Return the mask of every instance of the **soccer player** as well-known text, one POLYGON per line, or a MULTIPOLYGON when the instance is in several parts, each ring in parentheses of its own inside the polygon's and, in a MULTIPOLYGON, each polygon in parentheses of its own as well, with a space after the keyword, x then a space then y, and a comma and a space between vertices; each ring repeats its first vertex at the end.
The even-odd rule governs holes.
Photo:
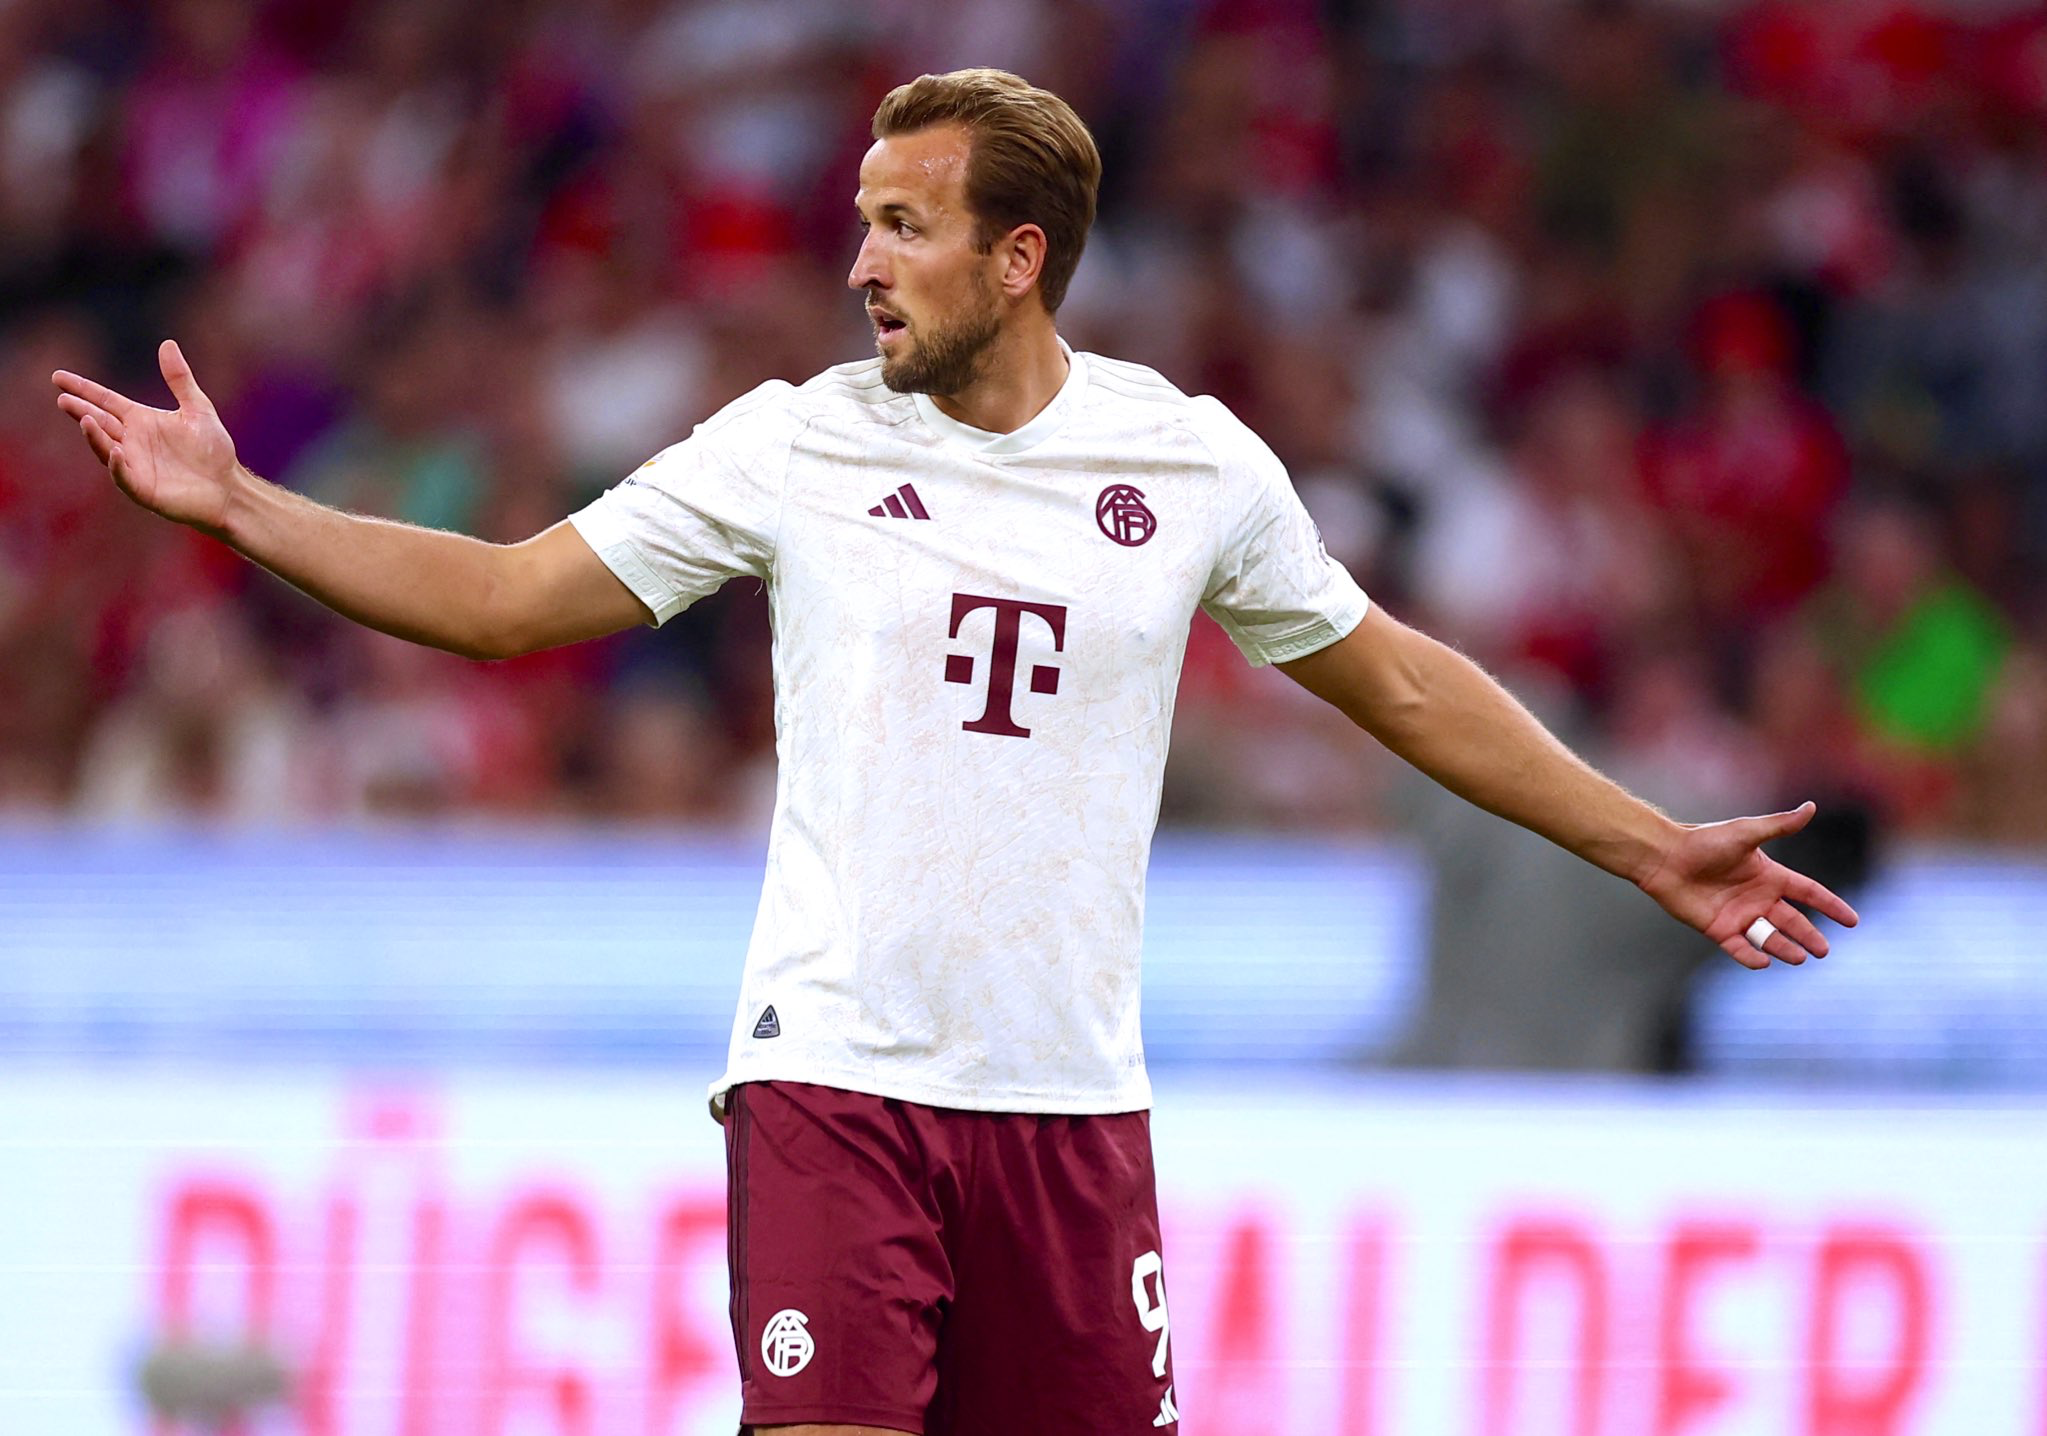
POLYGON ((1852 925, 1849 905, 1759 850, 1806 823, 1813 809, 1699 826, 1677 824, 1579 762, 1476 665, 1376 608, 1324 548, 1273 454, 1213 398, 1191 398, 1145 367, 1069 350, 1054 323, 1093 216, 1100 161, 1087 129, 1062 100, 997 70, 967 70, 899 86, 879 106, 855 201, 863 237, 848 280, 871 316, 879 356, 743 396, 568 520, 512 546, 331 511, 250 474, 174 343, 159 358, 178 408, 163 412, 62 371, 59 402, 122 490, 143 507, 211 534, 348 617, 395 635, 481 659, 514 655, 667 619, 739 574, 765 580, 773 617, 779 783, 765 879, 726 1070, 711 1090, 728 1144, 732 1313, 748 1427, 815 1433, 890 1431, 1050 1436, 1174 1427, 1177 1417, 1137 1014, 1143 888, 1184 641, 1196 608, 1210 612, 1254 664, 1274 663, 1434 779, 1632 883, 1749 968, 1826 954, 1827 941, 1794 901, 1852 925))

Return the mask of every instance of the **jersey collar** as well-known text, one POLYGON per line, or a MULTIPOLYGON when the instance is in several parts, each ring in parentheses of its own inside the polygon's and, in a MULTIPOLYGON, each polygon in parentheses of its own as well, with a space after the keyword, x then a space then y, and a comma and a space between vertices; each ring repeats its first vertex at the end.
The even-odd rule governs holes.
POLYGON ((918 413, 928 427, 947 443, 983 455, 1003 455, 1024 452, 1050 437, 1059 430, 1087 382, 1085 360, 1061 338, 1057 341, 1069 364, 1069 373, 1053 400, 1023 427, 1008 433, 993 433, 960 422, 945 415, 925 393, 911 394, 918 413))

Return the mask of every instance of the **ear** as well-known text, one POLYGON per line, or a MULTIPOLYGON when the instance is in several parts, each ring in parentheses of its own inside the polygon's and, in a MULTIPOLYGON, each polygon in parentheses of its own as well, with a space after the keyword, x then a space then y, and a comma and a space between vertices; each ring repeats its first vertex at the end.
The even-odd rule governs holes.
POLYGON ((1025 224, 1012 230, 998 241, 992 252, 1001 260, 1000 282, 1003 293, 1012 300, 1021 300, 1038 281, 1042 273, 1047 251, 1047 242, 1043 230, 1035 224, 1025 224))

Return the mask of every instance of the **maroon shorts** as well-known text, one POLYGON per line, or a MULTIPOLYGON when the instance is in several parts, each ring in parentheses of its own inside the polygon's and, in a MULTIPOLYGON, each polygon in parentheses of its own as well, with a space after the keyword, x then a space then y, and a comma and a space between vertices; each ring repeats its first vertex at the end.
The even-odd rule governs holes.
POLYGON ((944 1109, 802 1083, 768 1082, 736 1086, 728 1096, 729 1226, 733 1321, 747 1427, 839 1422, 950 1436, 1093 1436, 1102 1431, 1177 1431, 1147 1112, 1086 1116, 1030 1116, 944 1109))

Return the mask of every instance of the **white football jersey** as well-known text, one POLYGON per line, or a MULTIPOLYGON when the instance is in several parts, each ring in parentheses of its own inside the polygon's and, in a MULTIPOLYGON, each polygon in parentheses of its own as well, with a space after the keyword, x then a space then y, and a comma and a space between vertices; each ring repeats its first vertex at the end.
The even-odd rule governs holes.
POLYGON ((1352 577, 1329 557, 1276 456, 1214 398, 1190 398, 1145 367, 1070 352, 1070 374, 1054 401, 1024 428, 998 436, 950 420, 927 398, 886 388, 877 359, 834 367, 799 387, 773 381, 736 401, 571 518, 588 544, 662 623, 736 575, 764 579, 771 608, 779 775, 762 899, 749 948, 727 1070, 711 1090, 715 1112, 727 1087, 748 1080, 798 1080, 951 1108, 1044 1113, 1118 1113, 1150 1105, 1139 1027, 1139 957, 1146 872, 1185 641, 1197 605, 1211 613, 1254 664, 1301 657, 1350 633, 1369 606, 1352 577))

